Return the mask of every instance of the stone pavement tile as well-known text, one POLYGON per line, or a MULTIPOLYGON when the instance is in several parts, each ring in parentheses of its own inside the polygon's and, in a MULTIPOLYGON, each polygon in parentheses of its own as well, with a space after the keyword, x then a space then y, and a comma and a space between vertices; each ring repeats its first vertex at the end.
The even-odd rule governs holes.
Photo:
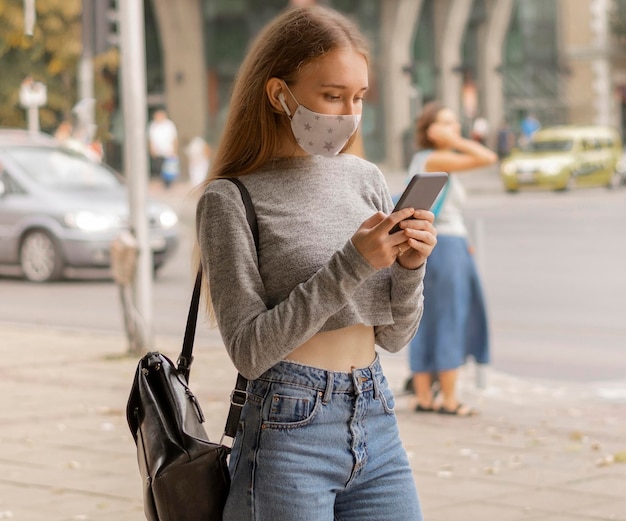
POLYGON ((526 508, 535 511, 542 511, 561 514, 566 513, 578 513, 583 508, 587 508, 603 504, 609 499, 614 499, 609 497, 597 494, 584 494, 566 489, 565 487, 547 487, 545 488, 531 488, 522 494, 516 494, 501 496, 496 499, 490 499, 490 502, 496 504, 526 508))
MULTIPOLYGON (((58 487, 52 488, 39 487, 34 485, 20 485, 0 480, 0 513, 10 513, 5 517, 0 517, 0 519, 31 520, 44 520, 48 521, 56 519, 70 520, 75 516, 84 515, 88 512, 111 512, 123 511, 134 514, 125 519, 139 520, 143 519, 142 512, 143 508, 141 502, 136 498, 131 500, 116 498, 70 490, 58 487)), ((102 516, 100 519, 117 520, 117 516, 102 516)), ((90 515, 87 519, 94 519, 90 515)))
MULTIPOLYGON (((50 492, 30 489, 22 492, 38 500, 30 502, 25 501, 11 509, 8 502, 5 511, 11 512, 14 521, 139 521, 144 519, 142 502, 136 501, 131 502, 112 500, 108 498, 99 498, 88 495, 60 490, 50 492)), ((4 507, 0 505, 0 513, 4 507)))
POLYGON ((608 469, 606 474, 590 477, 586 477, 573 480, 568 483, 568 489, 583 493, 587 493, 600 494, 626 500, 626 477, 622 474, 618 475, 610 473, 608 469))
POLYGON ((481 501, 468 502, 460 503, 456 501, 451 501, 449 506, 442 507, 429 510, 424 509, 424 518, 428 521, 528 521, 530 517, 527 510, 522 507, 489 504, 481 501))
MULTIPOLYGON (((527 521, 594 521, 598 518, 596 518, 585 516, 579 516, 575 514, 559 514, 541 513, 537 516, 529 517, 528 516, 527 521)), ((611 517, 606 519, 612 519, 611 517)))
MULTIPOLYGON (((487 479, 480 477, 470 479, 460 478, 456 478, 453 476, 449 478, 438 478, 437 494, 442 494, 450 498, 454 498, 455 503, 469 502, 479 500, 483 501, 494 500, 498 498, 506 497, 524 493, 528 489, 526 485, 509 484, 500 482, 496 479, 487 479)), ((415 479, 419 483, 420 479, 419 477, 415 479)))
POLYGON ((572 476, 572 472, 565 470, 557 470, 552 468, 548 465, 542 465, 532 466, 522 463, 522 465, 513 472, 508 472, 504 471, 500 472, 499 479, 507 483, 514 484, 514 483, 523 484, 531 483, 538 487, 558 486, 568 482, 572 476))
POLYGON ((603 503, 580 509, 578 514, 599 519, 605 519, 615 521, 626 521, 626 491, 622 488, 622 498, 615 500, 609 499, 603 503))
POLYGON ((69 462, 68 466, 19 466, 0 463, 0 470, 2 482, 24 487, 33 487, 50 491, 57 490, 63 490, 86 494, 96 497, 112 497, 117 499, 134 500, 137 496, 139 480, 136 480, 137 486, 130 490, 127 484, 121 483, 120 474, 108 474, 98 469, 94 471, 87 471, 81 470, 78 462, 69 462))

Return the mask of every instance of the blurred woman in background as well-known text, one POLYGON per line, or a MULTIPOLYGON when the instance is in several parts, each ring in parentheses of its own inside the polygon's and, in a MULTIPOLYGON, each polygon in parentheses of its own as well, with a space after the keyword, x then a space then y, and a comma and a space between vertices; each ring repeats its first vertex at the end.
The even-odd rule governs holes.
POLYGON ((469 243, 467 229, 462 212, 465 196, 464 189, 456 178, 459 173, 495 163, 497 155, 479 142, 462 137, 460 124, 454 112, 438 102, 431 102, 424 107, 417 121, 416 138, 419 150, 414 156, 409 167, 409 173, 444 171, 450 174, 449 180, 432 209, 438 234, 438 244, 429 258, 424 283, 424 312, 419 330, 410 344, 410 365, 413 376, 413 388, 417 396, 416 412, 432 412, 460 416, 475 415, 476 410, 461 403, 457 395, 458 368, 463 365, 468 356, 473 356, 477 363, 488 363, 489 353, 487 319, 481 286, 469 243), (434 396, 433 383, 438 380, 441 398, 434 396))

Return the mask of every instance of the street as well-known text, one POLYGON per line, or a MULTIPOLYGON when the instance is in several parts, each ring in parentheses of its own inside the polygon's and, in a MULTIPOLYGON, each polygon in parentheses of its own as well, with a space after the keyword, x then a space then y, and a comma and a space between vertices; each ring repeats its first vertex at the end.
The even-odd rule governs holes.
POLYGON ((478 254, 486 292, 493 338, 493 367, 518 375, 577 380, 606 380, 623 379, 626 373, 626 272, 623 267, 626 256, 626 191, 622 189, 612 192, 602 188, 561 193, 522 193, 514 195, 503 194, 490 200, 473 198, 468 214, 478 226, 479 235, 478 254))
MULTIPOLYGON (((542 192, 524 192, 512 195, 501 192, 496 180, 489 180, 471 191, 466 212, 486 293, 492 339, 492 366, 497 370, 520 376, 575 381, 622 381, 626 372, 626 271, 623 266, 626 255, 626 188, 609 191, 603 188, 578 190, 566 193, 542 192)), ((4 270, 0 282, 0 322, 39 325, 99 331, 122 331, 123 324, 117 286, 105 276, 89 276, 47 285, 28 284, 4 270)), ((154 324, 157 340, 160 336, 182 338, 193 279, 190 253, 192 240, 190 202, 183 190, 178 206, 183 209, 183 240, 175 257, 159 274, 154 285, 154 324)), ((219 338, 217 331, 200 322, 198 337, 200 345, 206 337, 219 338)), ((397 179, 391 179, 390 186, 397 186, 397 179)))

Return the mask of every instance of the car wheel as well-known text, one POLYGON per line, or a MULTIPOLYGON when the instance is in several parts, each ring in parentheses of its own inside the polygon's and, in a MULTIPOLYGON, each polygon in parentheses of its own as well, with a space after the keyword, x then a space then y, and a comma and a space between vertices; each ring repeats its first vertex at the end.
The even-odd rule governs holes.
POLYGON ((20 249, 20 263, 23 275, 30 281, 39 283, 51 281, 59 279, 62 275, 64 267, 61 251, 54 239, 47 233, 40 230, 29 232, 22 242, 20 249))

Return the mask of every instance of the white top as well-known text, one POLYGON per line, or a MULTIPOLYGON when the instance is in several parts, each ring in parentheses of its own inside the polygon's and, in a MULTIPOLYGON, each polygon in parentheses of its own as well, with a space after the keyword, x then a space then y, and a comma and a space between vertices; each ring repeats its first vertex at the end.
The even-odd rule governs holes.
POLYGON ((149 124, 148 131, 148 137, 152 154, 161 157, 168 157, 177 156, 176 148, 175 146, 178 135, 175 124, 171 120, 167 119, 159 122, 154 121, 149 124))

